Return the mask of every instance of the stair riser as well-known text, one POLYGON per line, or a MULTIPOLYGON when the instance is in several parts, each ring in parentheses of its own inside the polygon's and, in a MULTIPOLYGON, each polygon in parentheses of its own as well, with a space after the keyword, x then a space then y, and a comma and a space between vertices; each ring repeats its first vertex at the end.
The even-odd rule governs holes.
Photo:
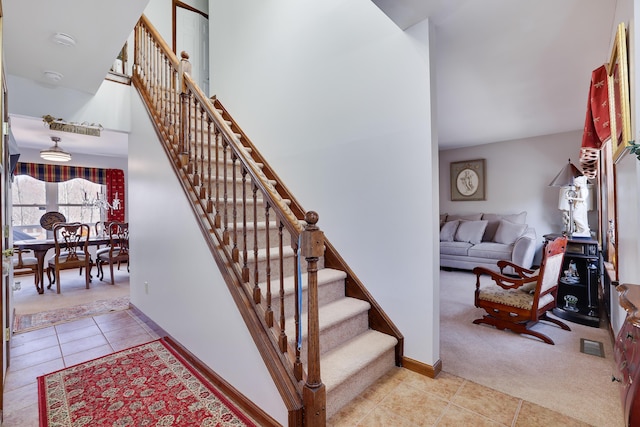
MULTIPOLYGON (((368 312, 364 312, 349 318, 342 322, 320 331, 320 355, 324 354, 351 339, 364 332, 368 329, 368 312)), ((308 339, 304 330, 304 334, 301 352, 301 359, 303 362, 305 371, 307 369, 308 339)), ((295 343, 295 332, 289 338, 293 346, 295 343)))
POLYGON ((395 364, 395 350, 393 348, 386 352, 369 364, 361 369, 347 381, 327 391, 326 416, 327 421, 342 408, 391 369, 395 364))
MULTIPOLYGON (((257 237, 257 249, 265 249, 267 246, 267 230, 263 227, 259 228, 255 234, 253 230, 253 226, 247 230, 246 241, 247 239, 247 251, 254 251, 255 238, 257 237)), ((275 228, 275 224, 271 224, 271 228, 269 230, 269 246, 273 248, 279 246, 279 232, 277 228, 275 228)), ((236 243, 239 250, 244 250, 244 236, 240 226, 239 228, 238 226, 236 239, 236 243)), ((283 230, 283 247, 290 247, 291 238, 289 233, 283 230)), ((228 231, 230 234, 230 240, 232 246, 234 242, 234 237, 233 226, 231 223, 228 227, 228 231)))
MULTIPOLYGON (((270 275, 271 279, 271 283, 278 283, 280 275, 279 261, 275 252, 271 254, 271 270, 270 275)), ((293 256, 285 257, 283 264, 284 277, 290 276, 294 274, 294 269, 293 256)), ((266 267, 267 263, 266 260, 259 260, 258 265, 258 283, 266 281, 266 267)), ((249 260, 247 263, 250 273, 250 283, 254 285, 254 263, 251 259, 253 258, 251 253, 249 253, 249 260)), ((302 273, 306 273, 307 269, 307 263, 303 260, 301 260, 301 269, 302 273)), ((323 268, 323 259, 322 257, 318 263, 318 268, 323 268)), ((240 262, 242 266, 242 260, 240 262)))
MULTIPOLYGON (((337 300, 344 297, 345 286, 344 279, 337 280, 318 285, 318 305, 321 306, 337 300)), ((292 318, 295 314, 295 294, 289 293, 284 297, 285 311, 284 315, 287 319, 292 318)), ((280 313, 280 303, 278 283, 272 283, 272 309, 279 317, 280 313)), ((306 314, 308 305, 308 292, 306 288, 302 291, 302 312, 306 314)), ((265 298, 263 298, 263 304, 266 306, 265 298)), ((266 295, 264 288, 263 290, 263 296, 266 295)))
MULTIPOLYGON (((220 214, 221 219, 224 220, 224 214, 227 213, 227 222, 231 225, 234 221, 234 209, 235 207, 236 215, 235 221, 239 224, 243 222, 243 217, 246 216, 247 226, 253 228, 254 210, 253 198, 248 198, 245 205, 241 197, 239 197, 234 204, 231 198, 227 201, 226 206, 222 200, 220 200, 217 207, 220 214)), ((255 208, 258 222, 266 222, 266 211, 263 203, 261 199, 258 199, 255 208)), ((273 209, 269 209, 269 219, 273 227, 277 229, 276 217, 273 209)), ((285 228, 282 233, 288 234, 285 228)))

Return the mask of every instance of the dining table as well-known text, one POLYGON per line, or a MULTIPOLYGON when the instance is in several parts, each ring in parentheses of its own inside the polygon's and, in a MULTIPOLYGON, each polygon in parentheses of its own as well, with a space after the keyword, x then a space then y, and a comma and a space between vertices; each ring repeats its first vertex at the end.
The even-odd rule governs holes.
MULTIPOLYGON (((31 239, 14 241, 14 247, 18 247, 21 250, 29 250, 33 251, 34 256, 37 260, 38 271, 37 272, 39 279, 39 285, 35 285, 39 294, 44 294, 44 268, 45 258, 48 250, 55 248, 55 241, 52 237, 51 239, 31 239)), ((89 236, 88 246, 95 246, 106 245, 110 243, 110 239, 109 236, 89 236)))

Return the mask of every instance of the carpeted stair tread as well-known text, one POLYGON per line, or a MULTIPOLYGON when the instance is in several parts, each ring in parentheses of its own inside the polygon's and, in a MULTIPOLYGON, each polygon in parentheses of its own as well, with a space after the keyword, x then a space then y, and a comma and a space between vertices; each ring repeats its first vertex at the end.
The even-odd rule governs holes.
POLYGON ((382 354, 388 351, 397 344, 397 339, 389 335, 373 330, 368 330, 322 356, 321 358, 322 376, 322 380, 326 387, 327 393, 342 383, 374 361, 382 354))
MULTIPOLYGON (((325 268, 318 270, 317 277, 318 286, 320 287, 324 284, 346 279, 347 275, 344 271, 328 268, 325 268)), ((295 276, 286 276, 283 281, 283 288, 285 297, 295 292, 295 276)), ((308 274, 302 274, 302 289, 305 290, 308 288, 308 274)), ((266 281, 259 284, 261 289, 266 289, 266 281)))

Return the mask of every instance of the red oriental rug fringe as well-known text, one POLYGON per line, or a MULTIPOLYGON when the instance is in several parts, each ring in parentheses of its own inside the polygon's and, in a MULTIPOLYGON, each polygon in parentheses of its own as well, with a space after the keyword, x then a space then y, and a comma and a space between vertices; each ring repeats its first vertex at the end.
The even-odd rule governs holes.
POLYGON ((85 426, 210 426, 214 427, 241 426, 256 426, 253 422, 236 407, 162 339, 150 342, 38 377, 40 427, 85 426))

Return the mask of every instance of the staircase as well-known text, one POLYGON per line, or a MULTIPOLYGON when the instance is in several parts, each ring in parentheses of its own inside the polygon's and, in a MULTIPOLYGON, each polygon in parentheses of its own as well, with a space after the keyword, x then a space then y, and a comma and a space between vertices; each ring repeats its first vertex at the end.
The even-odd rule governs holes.
POLYGON ((263 357, 271 361, 267 365, 290 412, 290 425, 322 425, 341 408, 402 360, 403 337, 317 227, 317 214, 305 212, 218 100, 208 100, 191 80, 187 57, 177 60, 143 15, 136 28, 136 46, 133 82, 145 102, 158 134, 197 216, 204 235, 263 357))

